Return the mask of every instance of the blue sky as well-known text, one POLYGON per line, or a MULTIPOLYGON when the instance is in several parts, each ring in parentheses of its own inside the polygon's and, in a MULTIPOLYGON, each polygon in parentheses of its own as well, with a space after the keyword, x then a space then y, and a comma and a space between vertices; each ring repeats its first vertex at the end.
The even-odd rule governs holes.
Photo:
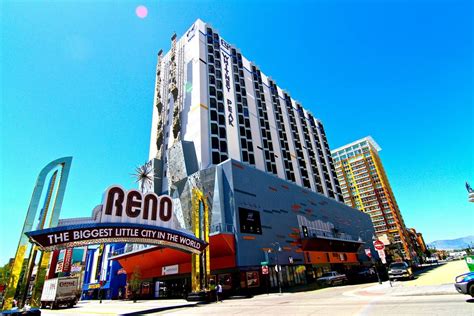
POLYGON ((5 263, 14 253, 37 175, 41 168, 55 158, 70 155, 74 157, 61 217, 88 216, 108 185, 116 183, 129 187, 135 186, 131 174, 136 166, 147 160, 152 109, 156 56, 160 48, 168 51, 173 31, 180 36, 198 17, 214 26, 227 41, 239 47, 246 56, 324 122, 331 148, 335 148, 370 134, 383 149, 380 153, 406 224, 423 232, 426 242, 474 234, 474 204, 468 203, 464 182, 469 179, 474 186, 473 147, 473 94, 472 1, 355 1, 261 1, 251 2, 215 1, 70 1, 24 2, 2 1, 0 13, 1 32, 0 201, 1 223, 0 264, 5 263), (148 8, 148 16, 142 20, 135 15, 135 8, 142 4, 148 8))

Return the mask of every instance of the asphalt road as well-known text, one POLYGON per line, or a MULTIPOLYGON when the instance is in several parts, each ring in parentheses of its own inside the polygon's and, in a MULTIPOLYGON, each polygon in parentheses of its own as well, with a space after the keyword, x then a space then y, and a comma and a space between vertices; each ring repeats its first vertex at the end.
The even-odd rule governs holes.
POLYGON ((155 301, 144 301, 136 303, 120 301, 104 301, 103 305, 96 302, 80 303, 75 309, 43 310, 41 315, 195 315, 270 315, 274 316, 293 315, 384 315, 447 315, 451 316, 460 315, 474 315, 474 300, 470 300, 468 296, 462 295, 453 292, 431 291, 437 287, 424 287, 411 292, 397 288, 392 288, 386 283, 381 286, 377 284, 346 286, 337 287, 308 292, 261 295, 247 299, 226 300, 221 303, 198 305, 191 304, 183 300, 155 301), (175 309, 162 310, 173 305, 175 309))
POLYGON ((221 303, 216 303, 199 305, 182 300, 160 300, 142 301, 135 303, 128 301, 105 301, 101 304, 96 301, 89 301, 81 302, 73 309, 43 310, 41 315, 196 315, 269 315, 273 316, 294 315, 328 315, 332 316, 343 315, 450 315, 474 316, 474 299, 456 292, 452 283, 453 276, 468 268, 459 263, 453 262, 428 269, 421 273, 415 281, 395 282, 391 286, 387 281, 380 285, 378 283, 335 287, 306 292, 260 295, 247 299, 226 300, 221 303))
POLYGON ((474 315, 474 300, 468 303, 468 297, 457 294, 421 295, 405 295, 401 296, 390 293, 386 294, 382 291, 366 291, 367 285, 359 285, 331 288, 311 292, 290 294, 261 296, 245 300, 230 300, 219 303, 157 313, 153 315, 272 315, 276 316, 285 315, 403 315, 474 315))

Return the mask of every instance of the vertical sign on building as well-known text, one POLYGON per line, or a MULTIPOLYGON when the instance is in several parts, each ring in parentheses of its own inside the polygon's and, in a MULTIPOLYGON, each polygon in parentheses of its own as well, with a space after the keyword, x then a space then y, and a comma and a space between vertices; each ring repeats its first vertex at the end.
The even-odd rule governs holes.
POLYGON ((372 257, 371 250, 370 248, 366 249, 365 248, 365 253, 367 256, 367 257, 371 258, 372 257))
POLYGON ((71 268, 72 257, 73 253, 73 248, 67 248, 65 251, 64 256, 62 270, 62 272, 70 272, 71 268))
POLYGON ((62 272, 63 265, 63 261, 58 261, 56 266, 55 273, 59 273, 62 272))
POLYGON ((65 251, 64 249, 62 250, 60 250, 55 268, 55 273, 59 273, 63 271, 63 267, 65 251))
POLYGON ((236 106, 234 90, 234 86, 232 64, 232 53, 231 46, 221 38, 220 41, 220 47, 222 59, 222 74, 224 97, 224 102, 226 117, 226 131, 229 157, 240 160, 241 159, 239 146, 240 142, 238 136, 238 129, 236 106))

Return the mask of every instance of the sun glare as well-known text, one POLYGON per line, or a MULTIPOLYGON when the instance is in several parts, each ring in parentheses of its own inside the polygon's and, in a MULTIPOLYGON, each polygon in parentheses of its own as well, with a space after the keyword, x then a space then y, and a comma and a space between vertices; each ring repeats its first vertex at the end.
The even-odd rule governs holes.
POLYGON ((145 6, 141 5, 137 7, 135 11, 137 16, 142 19, 146 18, 148 14, 148 10, 145 6))

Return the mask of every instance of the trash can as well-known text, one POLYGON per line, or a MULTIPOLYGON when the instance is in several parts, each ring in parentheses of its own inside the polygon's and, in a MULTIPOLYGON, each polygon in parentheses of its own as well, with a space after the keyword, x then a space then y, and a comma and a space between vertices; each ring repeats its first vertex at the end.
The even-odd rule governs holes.
POLYGON ((467 255, 465 259, 469 269, 469 271, 474 272, 474 255, 467 255))

